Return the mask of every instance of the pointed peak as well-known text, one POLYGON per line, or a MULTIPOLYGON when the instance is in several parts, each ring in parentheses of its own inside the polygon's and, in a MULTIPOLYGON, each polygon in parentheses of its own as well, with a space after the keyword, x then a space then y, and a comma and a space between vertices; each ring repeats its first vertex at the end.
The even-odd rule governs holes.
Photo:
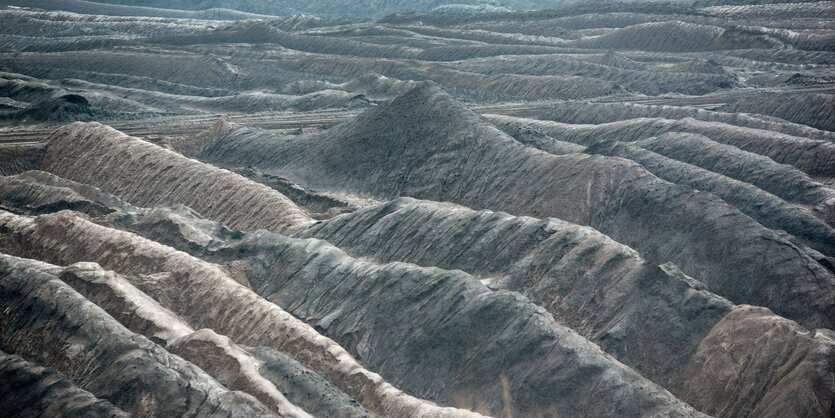
POLYGON ((212 125, 209 130, 213 133, 221 133, 232 129, 232 123, 228 121, 226 114, 221 114, 218 118, 212 125))
POLYGON ((418 120, 432 117, 431 124, 437 126, 453 120, 462 119, 476 119, 481 117, 465 105, 451 96, 433 81, 422 81, 416 83, 410 88, 383 105, 376 107, 373 113, 369 112, 369 115, 375 115, 380 118, 407 118, 413 120, 418 120))
POLYGON ((401 100, 420 98, 426 99, 433 98, 442 98, 454 101, 456 100, 447 93, 436 83, 432 81, 420 81, 415 83, 412 87, 407 90, 393 99, 392 102, 403 101, 401 100))

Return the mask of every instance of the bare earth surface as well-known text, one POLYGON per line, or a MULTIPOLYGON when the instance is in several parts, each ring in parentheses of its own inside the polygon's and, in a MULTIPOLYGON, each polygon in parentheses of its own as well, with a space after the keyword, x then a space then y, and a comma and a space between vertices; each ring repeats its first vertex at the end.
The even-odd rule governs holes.
POLYGON ((0 416, 191 417, 835 417, 835 25, 835 2, 714 0, 706 2, 464 1, 155 1, 0 1, 0 416))

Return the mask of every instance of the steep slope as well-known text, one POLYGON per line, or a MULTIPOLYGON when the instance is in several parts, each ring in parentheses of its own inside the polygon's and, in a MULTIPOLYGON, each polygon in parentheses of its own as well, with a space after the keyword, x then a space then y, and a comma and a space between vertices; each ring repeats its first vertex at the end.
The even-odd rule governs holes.
MULTIPOLYGON (((711 347, 716 338, 709 338, 709 331, 723 329, 716 324, 729 321, 732 306, 669 266, 653 267, 643 262, 633 251, 592 230, 560 222, 474 211, 453 205, 402 199, 317 224, 304 234, 333 240, 354 256, 389 261, 406 261, 472 272, 493 287, 520 291, 550 311, 560 320, 601 345, 607 351, 706 411, 732 411, 736 408, 754 409, 767 398, 783 397, 779 407, 787 414, 817 404, 825 411, 831 400, 826 389, 829 365, 827 354, 809 355, 802 361, 783 366, 783 356, 803 357, 804 349, 813 354, 832 351, 819 330, 812 333, 793 325, 766 349, 746 358, 753 364, 760 362, 756 373, 745 378, 708 369, 682 374, 685 365, 700 361, 694 354, 698 346, 711 347), (714 391, 710 400, 699 400, 704 381, 724 381, 724 391, 714 391), (753 386, 762 387, 761 392, 745 394, 745 402, 728 403, 753 386), (809 394, 816 402, 785 395, 791 392, 809 394), (588 292, 600 288, 610 289, 593 297, 589 303, 588 292), (648 333, 645 324, 655 323, 654 333, 648 333), (496 254, 485 263, 480 254, 496 254), (770 383, 753 384, 757 378, 770 383)), ((251 239, 226 232, 193 214, 159 208, 151 223, 144 219, 128 227, 145 236, 214 260, 223 261, 253 284, 275 282, 271 277, 294 277, 293 281, 279 287, 279 296, 298 286, 307 287, 308 278, 284 271, 307 271, 322 261, 304 261, 308 267, 300 270, 292 264, 301 258, 292 250, 293 241, 266 237, 251 239), (179 219, 179 227, 163 227, 166 210, 179 219), (189 241, 197 229, 214 238, 210 241, 189 241)), ((750 350, 758 344, 747 337, 757 324, 785 321, 767 312, 752 312, 735 319, 736 327, 723 331, 725 340, 741 341, 738 350, 750 350)), ((329 289, 314 300, 341 300, 345 298, 331 296, 338 286, 324 286, 329 289)), ((97 304, 124 312, 122 305, 95 298, 97 304)), ((312 318, 306 304, 293 303, 293 313, 303 309, 305 317, 312 318)), ((384 291, 374 298, 397 300, 398 295, 384 291)), ((74 285, 78 281, 62 273, 62 279, 74 285)), ((373 358, 379 350, 370 350, 365 359, 373 358)), ((366 277, 379 276, 360 268, 366 277)), ((322 252, 328 246, 317 245, 316 252, 322 252)), ((827 415, 809 410, 807 415, 827 415)), ((429 324, 413 328, 433 329, 429 324)), ((349 349, 356 329, 352 327, 349 349)), ((386 321, 373 321, 387 328, 386 321)), ((449 294, 447 286, 439 292, 449 294)), ((369 319, 365 310, 360 317, 369 319)), ((331 269, 318 267, 317 272, 331 269)))
POLYGON ((274 384, 280 391, 297 405, 301 405, 314 416, 333 416, 349 418, 369 416, 368 412, 353 399, 335 386, 285 353, 266 347, 248 347, 244 348, 260 363, 259 373, 274 384))
POLYGON ((810 178, 799 170, 791 166, 777 163, 769 158, 753 153, 740 150, 732 146, 717 143, 702 135, 674 135, 666 137, 662 136, 657 138, 641 141, 636 144, 641 147, 680 161, 689 163, 700 167, 753 185, 791 202, 814 206, 835 198, 835 190, 810 178))
POLYGON ((766 309, 742 305, 737 307, 715 326, 702 342, 684 371, 685 379, 692 391, 685 399, 705 412, 719 416, 831 416, 835 406, 832 395, 835 384, 831 379, 820 374, 821 370, 831 369, 835 363, 835 333, 826 329, 810 331, 799 327, 796 323, 775 316, 766 309), (733 388, 741 396, 729 399, 721 388, 733 388), (763 369, 779 371, 776 375, 762 373, 763 369), (756 405, 750 402, 751 398, 760 400, 756 405))
POLYGON ((367 416, 366 412, 348 397, 314 372, 305 368, 282 353, 263 347, 252 349, 241 347, 226 337, 219 335, 208 329, 195 331, 180 318, 143 293, 122 276, 109 272, 92 263, 77 263, 62 269, 59 278, 112 315, 121 323, 133 331, 143 335, 205 370, 227 387, 252 394, 275 412, 287 416, 305 417, 309 416, 295 405, 320 415, 351 417, 367 416), (307 376, 306 382, 288 376, 295 373, 307 376), (277 368, 286 372, 282 375, 271 371, 277 368), (282 392, 288 389, 290 393, 286 399, 282 392))
POLYGON ((788 415, 802 410, 804 416, 824 416, 833 403, 828 376, 834 368, 830 357, 833 347, 824 330, 808 331, 763 309, 736 307, 705 289, 703 285, 681 274, 672 265, 654 266, 644 261, 632 250, 595 231, 553 219, 537 219, 469 209, 454 205, 403 198, 325 221, 306 231, 302 235, 328 240, 353 256, 386 262, 399 261, 467 271, 495 288, 519 291, 613 355, 703 411, 722 416, 735 416, 742 410, 760 410, 751 416, 766 416, 765 410, 788 415), (758 364, 755 372, 743 376, 723 368, 698 368, 705 360, 703 352, 717 349, 722 342, 738 341, 739 358, 746 358, 746 364, 758 364), (780 324, 781 330, 768 346, 750 338, 768 323, 780 324), (799 362, 785 359, 806 357, 799 362), (781 399, 779 406, 769 399, 781 399), (792 397, 803 392, 801 399, 792 397))
POLYGON ((81 0, 3 0, 0 4, 30 7, 47 10, 57 10, 94 15, 158 17, 165 18, 233 20, 241 19, 264 18, 268 16, 249 13, 228 9, 214 8, 197 11, 180 10, 168 8, 158 8, 130 5, 108 4, 100 2, 81 0))
POLYGON ((474 278, 459 272, 417 268, 397 263, 377 265, 348 257, 335 248, 315 240, 297 241, 273 235, 261 234, 219 251, 214 257, 243 263, 248 280, 258 292, 313 323, 400 386, 444 403, 465 402, 478 410, 500 415, 509 406, 516 415, 533 416, 588 414, 602 416, 611 414, 642 415, 656 410, 663 414, 688 415, 687 408, 665 399, 666 395, 615 363, 592 345, 575 335, 525 299, 508 292, 491 292, 474 278), (610 403, 600 407, 584 400, 585 396, 593 393, 609 393, 610 403), (503 399, 502 390, 507 389, 510 399, 503 399), (509 382, 506 389, 501 382, 502 377, 509 382))
POLYGON ((291 231, 305 226, 312 222, 294 203, 279 193, 263 185, 249 181, 239 175, 188 159, 178 154, 139 139, 130 137, 109 127, 95 123, 86 124, 76 123, 64 127, 52 133, 47 140, 48 145, 41 169, 71 180, 96 186, 129 202, 141 206, 182 203, 212 218, 240 229, 255 229, 262 228, 280 231, 291 231))
POLYGON ((79 388, 70 380, 53 369, 47 368, 25 361, 21 357, 0 352, 0 391, 3 395, 0 399, 0 407, 6 416, 38 416, 89 417, 128 417, 130 416, 108 402, 100 400, 88 392, 79 388))
POLYGON ((707 122, 686 118, 678 120, 662 118, 636 118, 621 121, 597 124, 570 124, 545 121, 537 122, 526 120, 526 122, 540 129, 545 133, 565 141, 590 146, 599 140, 616 139, 623 142, 638 141, 670 132, 681 132, 702 135, 717 143, 735 147, 750 153, 768 157, 774 161, 791 166, 805 173, 813 179, 831 180, 835 171, 835 143, 825 140, 813 140, 805 137, 782 134, 769 129, 755 129, 737 126, 719 122, 707 122))
MULTIPOLYGON (((495 115, 488 115, 489 120, 502 126, 504 130, 532 129, 544 136, 538 141, 522 142, 547 152, 557 154, 565 141, 588 146, 615 141, 630 143, 676 161, 677 167, 673 168, 661 166, 672 175, 662 176, 658 170, 649 170, 666 180, 709 191, 719 190, 718 195, 767 226, 772 226, 781 219, 794 217, 783 215, 757 216, 735 201, 751 201, 750 195, 766 193, 764 199, 773 201, 766 206, 800 206, 800 217, 816 216, 831 226, 835 225, 835 189, 823 182, 831 178, 827 166, 832 153, 826 142, 814 141, 803 138, 784 137, 762 130, 752 130, 717 124, 709 124, 693 120, 639 119, 596 125, 579 125, 495 115), (729 179, 737 180, 741 183, 734 186, 749 189, 742 197, 721 188, 700 186, 701 181, 693 181, 693 165, 705 169, 709 177, 719 177, 718 183, 737 183, 729 179), (771 158, 787 160, 825 176, 819 180, 791 165, 779 163, 771 158), (785 152, 786 148, 805 151, 792 154, 785 152)), ((819 239, 816 244, 825 247, 831 244, 831 239, 819 239)), ((754 212, 763 212, 762 203, 753 203, 754 212)))
POLYGON ((0 207, 28 214, 36 214, 53 212, 65 209, 69 209, 81 212, 93 217, 106 215, 115 212, 135 212, 140 209, 94 187, 67 180, 46 172, 34 170, 21 173, 17 175, 0 177, 0 207))
POLYGON ((84 97, 80 95, 69 94, 33 104, 26 108, 12 114, 10 118, 16 123, 63 122, 69 122, 83 120, 91 120, 94 116, 90 106, 90 102, 84 97))
MULTIPOLYGON (((507 407, 523 415, 591 413, 598 415, 645 415, 700 416, 687 405, 613 359, 519 295, 507 292, 492 292, 467 274, 396 264, 378 266, 353 259, 321 241, 291 239, 263 231, 216 254, 220 258, 233 257, 253 288, 349 347, 353 353, 403 387, 440 402, 500 413, 507 407), (594 402, 585 393, 609 394, 611 402, 604 406, 594 402), (502 395, 503 390, 509 390, 513 406, 502 395)), ((196 326, 210 327, 241 343, 270 346, 293 355, 367 405, 399 414, 408 408, 421 414, 459 416, 464 412, 415 405, 401 393, 387 406, 386 390, 368 394, 355 387, 353 372, 347 380, 340 373, 344 366, 337 366, 304 341, 304 327, 289 316, 273 318, 267 312, 282 312, 280 308, 254 296, 214 266, 133 235, 100 227, 66 212, 31 219, 5 215, 4 224, 13 234, 5 249, 21 254, 42 254, 50 261, 69 263, 104 246, 112 249, 95 260, 129 274, 150 273, 170 268, 172 272, 137 280, 137 286, 196 326), (299 328, 283 338, 268 330, 279 325, 299 328), (218 294, 224 295, 225 303, 218 304, 218 294), (77 242, 71 249, 65 243, 77 242)), ((350 362, 350 357, 344 352, 339 361, 350 362)))
POLYGON ((227 338, 219 335, 208 329, 194 331, 182 320, 133 286, 128 281, 112 272, 106 272, 97 265, 90 263, 78 263, 61 270, 58 277, 111 315, 130 330, 146 336, 164 347, 169 351, 198 366, 228 388, 251 394, 274 412, 287 417, 309 418, 309 415, 286 399, 273 383, 264 378, 258 371, 258 361, 227 338))
POLYGON ((0 211, 0 227, 8 233, 3 235, 2 250, 23 256, 36 256, 54 264, 69 264, 90 259, 92 254, 98 254, 94 261, 134 279, 132 283, 163 306, 179 316, 195 329, 208 328, 231 338, 239 344, 268 347, 287 353, 356 399, 372 413, 384 415, 427 417, 476 417, 481 415, 459 409, 439 407, 432 403, 407 395, 361 365, 344 349, 274 304, 267 301, 234 280, 221 268, 135 235, 96 225, 68 211, 31 219, 0 211))
POLYGON ((552 121, 570 124, 599 124, 631 119, 644 118, 682 119, 689 118, 711 122, 717 122, 744 127, 769 130, 790 135, 830 141, 835 140, 835 135, 831 132, 818 130, 805 125, 791 123, 783 120, 765 118, 761 116, 742 113, 719 112, 691 106, 658 105, 626 102, 612 102, 606 103, 571 101, 564 101, 517 111, 518 116, 530 117, 546 121, 552 121))
POLYGON ((835 41, 835 1, 789 0, 545 0, 0 0, 0 416, 211 416, 366 417, 713 416, 720 418, 835 418, 835 41))
POLYGON ((0 154, 3 158, 0 161, 0 175, 12 175, 37 168, 45 155, 45 145, 37 143, 25 143, 23 144, 0 144, 0 154))
POLYGON ((98 307, 88 301, 54 276, 55 269, 42 263, 1 255, 0 265, 3 314, 1 319, 2 349, 44 365, 55 367, 76 382, 82 382, 83 388, 136 416, 180 415, 195 416, 273 416, 266 407, 249 395, 228 390, 195 366, 167 352, 143 337, 133 334, 98 307))
MULTIPOLYGON (((829 257, 835 256, 835 230, 823 220, 819 219, 802 206, 790 204, 775 196, 747 183, 735 180, 689 164, 671 159, 628 143, 610 141, 596 144, 585 149, 587 153, 613 156, 625 158, 635 161, 657 176, 669 182, 688 186, 698 190, 709 192, 721 198, 764 226, 792 234, 796 239, 829 257)), ((657 139, 665 141, 677 141, 690 137, 690 134, 665 134, 657 139)), ((831 206, 820 205, 830 213, 823 212, 831 219, 834 200, 830 198, 826 201, 831 206)), ((829 269, 833 269, 832 262, 822 261, 829 269)), ((810 252, 813 258, 820 260, 818 256, 810 252)))
POLYGON ((553 156, 518 143, 431 84, 422 84, 386 105, 377 107, 348 122, 310 138, 273 138, 269 134, 228 128, 208 136, 200 159, 229 167, 253 165, 268 173, 275 173, 300 184, 324 190, 341 190, 386 198, 404 195, 440 201, 450 201, 476 208, 490 208, 520 215, 551 216, 590 226, 637 250, 651 263, 675 262, 683 271, 708 284, 717 293, 735 302, 763 305, 808 327, 832 327, 835 316, 835 276, 801 249, 714 196, 660 180, 636 164, 616 158, 574 154, 553 156))
POLYGON ((721 109, 730 112, 748 112, 765 114, 828 131, 835 131, 835 117, 828 109, 832 109, 835 104, 835 95, 831 94, 765 94, 731 102, 721 109))

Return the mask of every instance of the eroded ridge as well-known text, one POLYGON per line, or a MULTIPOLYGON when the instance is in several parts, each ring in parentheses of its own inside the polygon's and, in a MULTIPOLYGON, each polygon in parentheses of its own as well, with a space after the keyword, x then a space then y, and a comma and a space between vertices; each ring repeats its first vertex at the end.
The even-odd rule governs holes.
POLYGON ((236 174, 201 163, 142 140, 130 137, 112 128, 96 123, 75 123, 54 131, 47 140, 48 148, 40 169, 71 180, 96 186, 133 204, 141 206, 182 203, 195 209, 206 215, 240 229, 269 229, 279 231, 292 231, 305 226, 312 222, 294 203, 279 193, 263 185, 252 182, 236 174))
POLYGON ((647 260, 659 264, 672 260, 685 272, 709 285, 713 291, 735 302, 765 306, 808 327, 832 327, 835 316, 835 275, 810 253, 714 195, 663 180, 636 163, 621 158, 584 154, 551 155, 519 143, 430 83, 425 83, 389 102, 321 134, 303 138, 277 137, 267 132, 228 128, 204 139, 209 142, 200 159, 231 167, 252 165, 314 188, 346 191, 386 198, 404 195, 538 217, 554 217, 589 226, 636 250, 647 260), (439 121, 431 126, 424 123, 427 117, 439 121))
POLYGON ((228 390, 200 369, 180 358, 172 355, 147 339, 132 333, 100 308, 86 299, 56 277, 57 270, 42 263, 3 255, 1 260, 3 277, 1 287, 3 294, 2 343, 4 351, 17 354, 43 365, 56 368, 75 382, 81 382, 83 388, 98 397, 109 401, 124 411, 136 416, 187 415, 228 416, 274 416, 266 407, 248 394, 228 390))
POLYGON ((479 416, 474 413, 452 408, 443 408, 407 395, 360 365, 351 355, 333 341, 322 336, 312 328, 233 280, 218 266, 203 262, 188 255, 132 234, 98 226, 67 211, 32 219, 4 213, 2 223, 14 236, 4 244, 8 251, 17 254, 38 253, 50 263, 67 264, 90 258, 89 254, 97 253, 102 256, 94 261, 106 268, 112 268, 125 275, 143 275, 144 279, 136 283, 141 290, 184 319, 194 328, 209 328, 247 346, 266 346, 290 354, 305 366, 313 370, 356 399, 371 412, 400 416, 450 417, 479 416), (65 245, 71 241, 79 245, 65 245))
POLYGON ((747 410, 793 413, 800 411, 811 416, 824 416, 833 403, 829 376, 833 370, 831 330, 808 330, 763 308, 732 304, 669 264, 658 266, 644 261, 635 251, 590 228, 551 219, 540 219, 469 209, 456 205, 403 198, 325 221, 304 232, 303 236, 325 239, 354 256, 386 262, 398 261, 465 271, 481 279, 492 288, 518 291, 553 314, 557 319, 593 341, 619 359, 706 413, 724 416, 747 410), (724 352, 717 345, 735 341, 733 352, 745 359, 740 366, 759 364, 754 372, 740 375, 723 368, 701 367, 709 362, 706 351, 724 352), (657 325, 648 330, 646 323, 657 325))

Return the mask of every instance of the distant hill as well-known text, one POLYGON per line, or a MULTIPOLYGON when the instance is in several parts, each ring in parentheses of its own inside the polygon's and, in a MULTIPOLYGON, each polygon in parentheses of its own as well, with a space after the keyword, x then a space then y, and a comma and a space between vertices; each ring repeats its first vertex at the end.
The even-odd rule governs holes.
POLYGON ((541 1, 523 0, 326 0, 313 2, 297 0, 267 0, 263 1, 247 0, 206 0, 198 1, 176 0, 171 1, 157 0, 102 0, 101 3, 169 9, 189 10, 193 11, 211 9, 228 9, 242 12, 272 15, 310 14, 328 17, 348 16, 353 17, 380 17, 395 13, 422 12, 445 6, 454 6, 453 10, 472 12, 492 12, 506 8, 514 10, 532 10, 552 8, 572 1, 562 0, 545 0, 541 1), (465 6, 476 6, 471 8, 465 6))

